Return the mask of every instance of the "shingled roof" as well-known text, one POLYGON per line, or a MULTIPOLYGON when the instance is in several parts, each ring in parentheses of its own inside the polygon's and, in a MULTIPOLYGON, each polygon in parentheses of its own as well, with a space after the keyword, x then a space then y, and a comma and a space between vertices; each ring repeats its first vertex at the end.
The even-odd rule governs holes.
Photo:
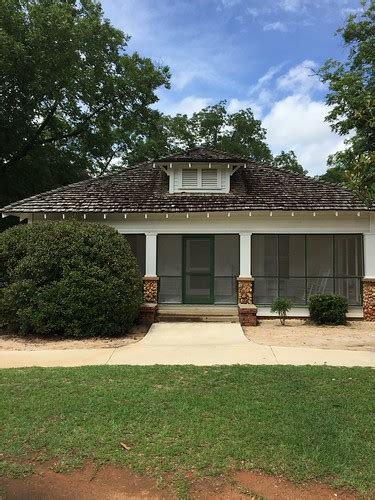
POLYGON ((247 159, 238 155, 210 148, 194 148, 179 152, 154 160, 159 163, 166 162, 205 162, 228 163, 246 163, 247 159))
MULTIPOLYGON (((350 190, 271 166, 241 159, 247 165, 241 167, 232 175, 230 193, 222 194, 183 193, 169 194, 168 178, 164 171, 151 162, 124 169, 118 173, 83 181, 40 194, 11 204, 0 210, 4 213, 71 212, 131 213, 190 212, 284 210, 296 211, 301 210, 317 211, 322 210, 369 210, 350 190)), ((211 150, 196 149, 188 152, 168 157, 157 161, 237 161, 230 154, 211 150)))

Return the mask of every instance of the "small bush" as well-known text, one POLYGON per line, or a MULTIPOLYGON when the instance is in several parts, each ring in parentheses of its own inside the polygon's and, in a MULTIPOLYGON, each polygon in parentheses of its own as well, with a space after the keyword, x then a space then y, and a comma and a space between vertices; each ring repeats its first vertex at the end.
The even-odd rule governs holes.
POLYGON ((116 335, 126 332, 137 318, 142 298, 142 285, 135 258, 126 239, 111 228, 103 225, 74 222, 53 222, 28 225, 21 225, 7 230, 0 234, 0 322, 12 331, 42 335, 60 335, 70 337, 82 337, 102 335, 116 335))
POLYGON ((346 298, 332 294, 323 294, 321 295, 315 295, 310 297, 309 302, 309 312, 311 321, 317 324, 328 324, 337 325, 346 323, 346 314, 348 310, 348 303, 346 298))
POLYGON ((291 303, 289 300, 281 298, 276 298, 272 303, 271 308, 271 312, 277 312, 279 316, 280 321, 282 325, 285 325, 286 316, 291 307, 291 303))

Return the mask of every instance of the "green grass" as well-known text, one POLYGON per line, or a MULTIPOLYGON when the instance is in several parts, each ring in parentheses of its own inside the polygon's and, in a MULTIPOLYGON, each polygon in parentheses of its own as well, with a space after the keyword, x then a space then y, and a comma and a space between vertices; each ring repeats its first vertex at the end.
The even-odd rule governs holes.
MULTIPOLYGON (((375 482, 374 427, 374 395, 375 371, 368 369, 355 369, 320 367, 243 366, 221 367, 103 367, 0 370, 0 449, 3 461, 27 463, 27 458, 39 453, 41 459, 58 458, 61 470, 78 467, 86 460, 94 460, 98 465, 109 462, 131 467, 135 471, 159 475, 169 472, 183 478, 186 472, 206 476, 241 468, 262 470, 268 473, 280 474, 294 481, 322 480, 338 486, 347 486, 365 494, 373 491, 375 482), (127 452, 119 446, 121 441, 132 448, 127 452)), ((3 466, 0 471, 9 472, 13 465, 3 466)))

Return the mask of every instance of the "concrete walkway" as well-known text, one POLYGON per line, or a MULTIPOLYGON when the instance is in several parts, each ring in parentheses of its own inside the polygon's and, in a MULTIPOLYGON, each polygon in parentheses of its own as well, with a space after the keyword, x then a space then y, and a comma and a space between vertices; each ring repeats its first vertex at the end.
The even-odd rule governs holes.
POLYGON ((155 323, 144 339, 137 343, 117 348, 54 350, 20 351, 0 351, 0 368, 26 367, 35 366, 43 367, 97 365, 153 365, 157 364, 172 365, 198 365, 202 366, 215 365, 249 364, 254 365, 307 365, 356 366, 375 367, 375 353, 366 351, 333 350, 299 347, 285 347, 261 345, 246 339, 239 323, 155 323))

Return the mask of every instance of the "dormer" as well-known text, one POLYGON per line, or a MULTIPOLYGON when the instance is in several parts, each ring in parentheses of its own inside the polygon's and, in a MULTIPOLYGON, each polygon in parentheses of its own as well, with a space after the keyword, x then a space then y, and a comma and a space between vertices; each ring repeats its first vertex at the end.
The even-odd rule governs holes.
POLYGON ((169 156, 155 162, 153 166, 161 168, 168 175, 169 181, 169 193, 230 193, 230 179, 232 174, 239 168, 245 165, 244 160, 224 152, 200 148, 197 148, 183 153, 169 156))

